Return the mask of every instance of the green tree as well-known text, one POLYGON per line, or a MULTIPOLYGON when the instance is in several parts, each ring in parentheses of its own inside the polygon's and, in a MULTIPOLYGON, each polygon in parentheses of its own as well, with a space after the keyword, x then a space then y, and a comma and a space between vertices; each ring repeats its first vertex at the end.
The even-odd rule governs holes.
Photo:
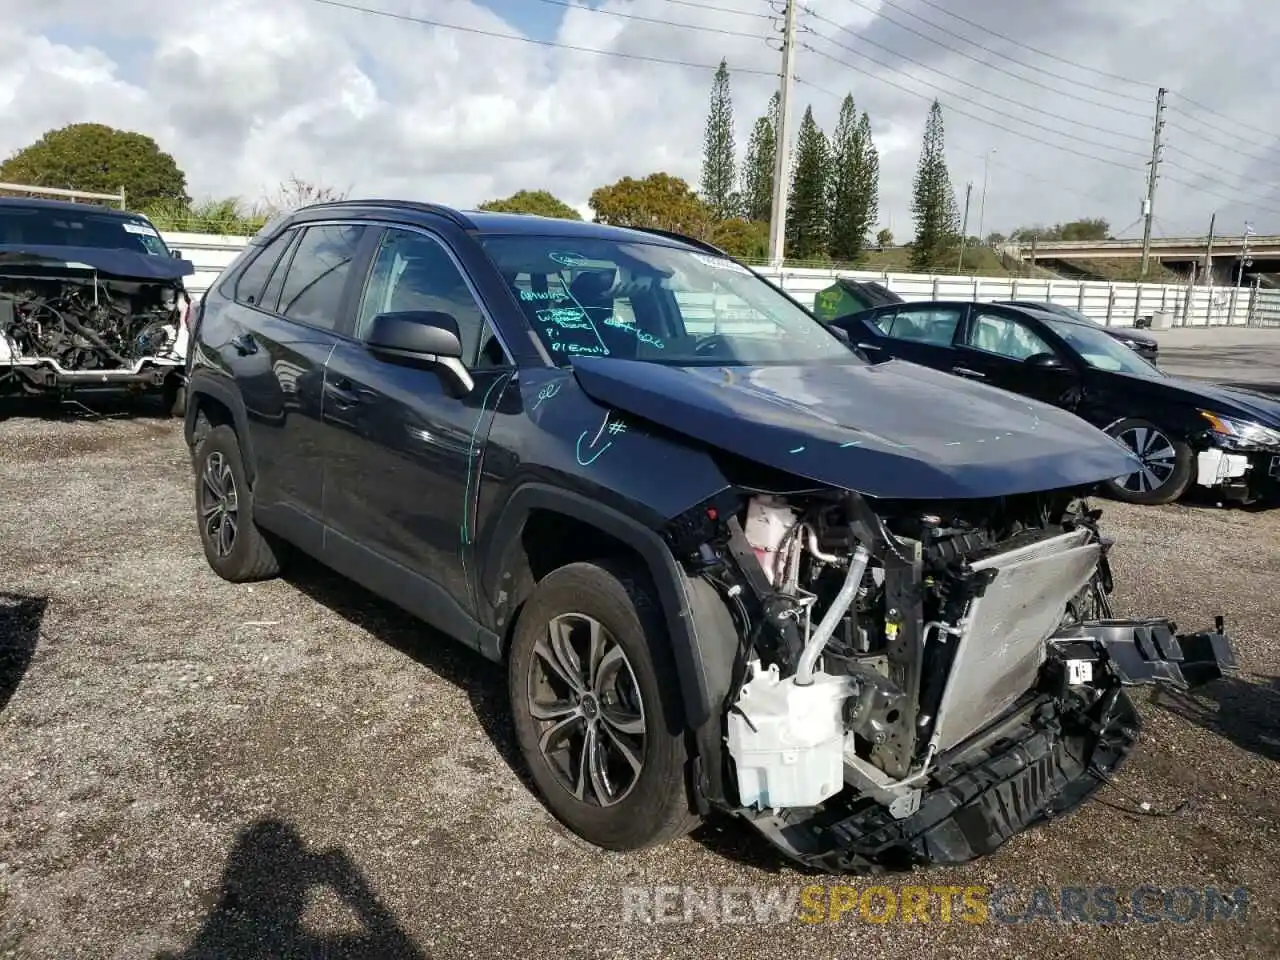
POLYGON ((816 123, 810 106, 804 113, 797 136, 795 163, 787 211, 785 233, 787 258, 795 260, 815 260, 827 257, 829 226, 828 185, 829 149, 826 137, 816 123))
POLYGON ((895 238, 891 230, 887 228, 883 228, 876 234, 876 242, 879 247, 893 247, 895 238))
POLYGON ((749 221, 743 218, 733 218, 715 223, 710 230, 709 241, 732 256, 746 260, 765 260, 768 255, 768 224, 758 221, 749 221))
POLYGON ((911 209, 915 222, 916 233, 911 252, 911 265, 913 269, 922 270, 931 268, 938 264, 946 251, 958 241, 959 216, 945 156, 943 116, 939 102, 935 100, 931 106, 923 138, 922 148, 914 181, 911 209))
POLYGON ((1081 240, 1096 241, 1108 239, 1110 235, 1110 226, 1108 220, 1101 218, 1092 218, 1073 221, 1062 224, 1058 229, 1061 240, 1081 240))
POLYGON ((741 199, 735 190, 736 176, 736 150, 729 74, 726 61, 722 58, 714 78, 704 138, 704 156, 702 165, 701 196, 717 220, 724 220, 737 216, 741 199))
POLYGON ((830 203, 831 215, 829 253, 834 261, 855 262, 862 253, 870 229, 876 218, 878 210, 878 156, 871 138, 870 122, 865 112, 859 120, 852 95, 848 95, 843 101, 832 146, 832 170, 830 180, 830 203))
POLYGON ((187 204, 186 177, 171 155, 161 150, 155 140, 143 134, 94 123, 78 123, 47 131, 36 141, 8 157, 0 166, 0 180, 34 186, 74 189, 90 192, 115 193, 124 188, 128 205, 139 207, 162 200, 177 200, 187 204))
POLYGON ((775 92, 770 101, 767 113, 757 119, 749 141, 742 172, 742 188, 743 214, 747 220, 768 223, 771 216, 776 156, 776 135, 780 105, 780 94, 775 92))
POLYGON ((699 238, 705 237, 712 217, 711 212, 683 179, 658 171, 642 179, 627 177, 593 191, 588 201, 596 222, 620 226, 641 226, 668 230, 699 238))
POLYGON ((1045 241, 1073 240, 1085 240, 1096 241, 1110 238, 1110 222, 1103 218, 1086 218, 1048 226, 1040 224, 1020 227, 1011 233, 1010 240, 1027 244, 1033 237, 1045 241))
POLYGON ((546 190, 521 190, 507 197, 486 201, 478 205, 479 210, 491 212, 528 214, 546 217, 575 220, 582 220, 581 214, 546 190))

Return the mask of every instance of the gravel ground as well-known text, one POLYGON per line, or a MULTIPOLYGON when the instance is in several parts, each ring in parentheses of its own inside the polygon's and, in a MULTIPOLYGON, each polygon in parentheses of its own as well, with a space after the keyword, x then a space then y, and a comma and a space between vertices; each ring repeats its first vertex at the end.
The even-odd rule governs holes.
POLYGON ((886 883, 1016 887, 1111 886, 1124 896, 1139 885, 1250 890, 1245 920, 1112 924, 914 922, 867 923, 854 912, 838 924, 673 922, 643 926, 621 922, 625 886, 736 887, 761 896, 839 880, 800 874, 736 821, 715 820, 687 839, 641 854, 611 856, 568 836, 531 793, 515 758, 499 669, 311 564, 284 579, 247 588, 223 583, 206 568, 192 522, 190 472, 177 423, 145 416, 96 419, 10 417, 0 414, 0 957, 424 957, 429 956, 812 957, 1275 957, 1280 924, 1271 878, 1280 877, 1280 654, 1274 623, 1280 608, 1280 514, 1198 505, 1140 509, 1104 503, 1117 563, 1119 612, 1172 615, 1187 627, 1226 612, 1245 672, 1193 697, 1163 695, 1140 703, 1148 731, 1134 760, 1098 801, 963 868, 921 871, 886 883), (1145 800, 1162 817, 1124 813, 1145 800))

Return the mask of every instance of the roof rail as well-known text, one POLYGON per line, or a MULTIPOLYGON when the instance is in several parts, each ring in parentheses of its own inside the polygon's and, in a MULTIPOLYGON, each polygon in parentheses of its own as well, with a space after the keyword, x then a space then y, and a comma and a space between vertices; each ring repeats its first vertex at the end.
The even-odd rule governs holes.
POLYGON ((635 226, 626 226, 625 229, 634 230, 676 240, 712 253, 731 259, 737 259, 724 250, 706 241, 673 231, 653 227, 635 226))
POLYGON ((331 207, 341 208, 354 206, 377 207, 412 210, 434 214, 450 220, 462 229, 475 229, 475 224, 458 210, 439 204, 405 200, 377 198, 349 199, 321 201, 298 208, 296 212, 331 207))

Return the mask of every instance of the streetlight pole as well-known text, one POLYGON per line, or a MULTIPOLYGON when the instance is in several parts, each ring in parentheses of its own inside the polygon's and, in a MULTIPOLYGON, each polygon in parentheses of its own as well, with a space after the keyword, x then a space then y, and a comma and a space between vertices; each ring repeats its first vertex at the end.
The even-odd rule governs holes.
POLYGON ((988 184, 988 168, 990 155, 998 151, 994 147, 988 149, 984 155, 984 171, 983 186, 980 201, 980 205, 978 229, 978 237, 980 242, 984 242, 985 238, 983 232, 983 228, 985 209, 985 202, 988 184))

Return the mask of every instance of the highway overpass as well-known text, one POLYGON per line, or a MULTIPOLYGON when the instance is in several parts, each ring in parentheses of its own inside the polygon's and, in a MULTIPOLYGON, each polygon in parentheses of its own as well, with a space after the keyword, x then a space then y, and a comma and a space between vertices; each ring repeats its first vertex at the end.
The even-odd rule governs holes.
MULTIPOLYGON (((1039 241, 1035 244, 1025 243, 1005 245, 1006 252, 1023 261, 1039 263, 1058 261, 1069 264, 1073 261, 1139 259, 1142 254, 1142 240, 1125 239, 1096 241, 1039 241)), ((1202 266, 1209 238, 1203 236, 1186 238, 1152 238, 1150 246, 1151 258, 1174 270, 1189 272, 1192 264, 1202 266)), ((1241 236, 1220 236, 1213 239, 1212 262, 1215 282, 1234 281, 1245 239, 1241 236)), ((1280 273, 1280 236, 1256 236, 1248 237, 1248 257, 1254 262, 1245 270, 1246 276, 1261 273, 1280 273)))

